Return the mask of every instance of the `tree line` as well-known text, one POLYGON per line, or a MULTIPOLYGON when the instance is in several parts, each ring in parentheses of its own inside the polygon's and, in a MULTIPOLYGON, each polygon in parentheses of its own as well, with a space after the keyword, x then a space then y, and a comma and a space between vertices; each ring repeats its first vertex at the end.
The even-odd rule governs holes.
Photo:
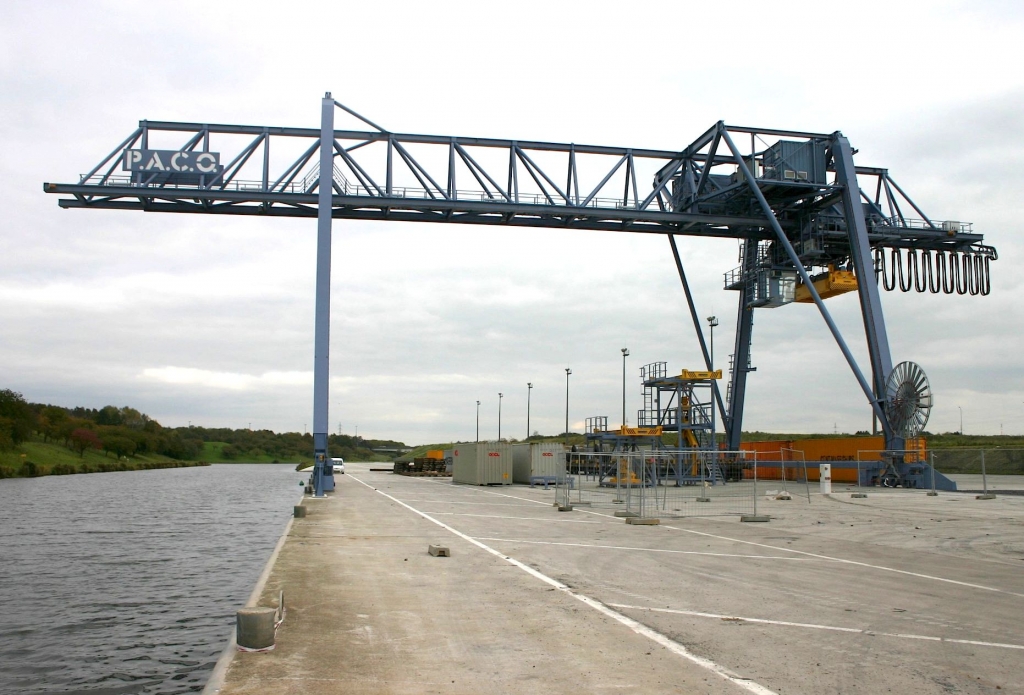
POLYGON ((118 458, 141 454, 158 454, 179 460, 193 460, 202 452, 203 442, 197 438, 182 437, 178 431, 162 427, 157 421, 131 407, 106 406, 100 409, 72 408, 27 402, 21 394, 10 389, 2 389, 0 393, 0 450, 9 450, 37 436, 44 442, 61 444, 82 456, 89 450, 100 450, 118 458))
MULTIPOLYGON (((268 430, 209 428, 198 426, 167 428, 137 409, 110 405, 97 409, 78 407, 73 408, 28 402, 21 393, 5 388, 0 393, 0 451, 8 451, 36 437, 43 441, 62 445, 84 457, 86 451, 97 450, 118 458, 149 454, 159 454, 177 460, 199 460, 208 441, 226 443, 219 456, 228 460, 264 460, 268 457, 277 460, 299 461, 313 457, 313 435, 294 432, 278 433, 268 430)), ((331 456, 353 459, 373 460, 375 448, 405 448, 404 443, 388 440, 376 440, 346 435, 330 435, 328 445, 331 456)))

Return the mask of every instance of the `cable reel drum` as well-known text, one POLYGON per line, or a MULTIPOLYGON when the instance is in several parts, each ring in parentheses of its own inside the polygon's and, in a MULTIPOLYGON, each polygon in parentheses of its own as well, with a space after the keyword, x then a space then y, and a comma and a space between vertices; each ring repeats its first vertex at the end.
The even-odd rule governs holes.
MULTIPOLYGON (((905 439, 917 437, 923 430, 928 421, 933 404, 933 396, 927 376, 919 365, 910 361, 904 361, 895 366, 886 380, 884 411, 889 424, 894 433, 905 439)), ((900 483, 901 478, 891 457, 888 469, 882 476, 880 481, 883 486, 894 487, 900 483)))

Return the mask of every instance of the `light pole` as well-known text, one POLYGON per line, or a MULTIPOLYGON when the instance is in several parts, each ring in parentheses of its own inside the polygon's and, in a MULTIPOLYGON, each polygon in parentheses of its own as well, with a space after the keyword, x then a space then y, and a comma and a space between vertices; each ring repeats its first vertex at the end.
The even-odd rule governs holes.
POLYGON ((569 377, 572 372, 568 366, 565 370, 566 374, 566 400, 565 423, 565 431, 566 443, 568 446, 569 440, 568 416, 569 410, 569 377))
POLYGON ((623 358, 623 370, 622 383, 623 387, 622 398, 622 428, 625 428, 627 423, 626 420, 626 359, 630 354, 628 348, 622 348, 621 351, 623 358))
POLYGON ((959 412, 960 410, 960 428, 959 433, 962 437, 964 433, 963 430, 963 416, 962 407, 958 406, 957 405, 959 412))
POLYGON ((530 404, 532 388, 533 388, 532 382, 528 382, 528 399, 527 422, 527 440, 530 436, 530 404))
POLYGON ((710 371, 714 371, 714 328, 720 324, 716 316, 706 317, 710 327, 710 371))
POLYGON ((498 441, 501 442, 501 408, 503 393, 499 392, 499 398, 498 421, 498 441))
POLYGON ((481 401, 477 399, 476 404, 476 442, 479 443, 479 412, 481 401))

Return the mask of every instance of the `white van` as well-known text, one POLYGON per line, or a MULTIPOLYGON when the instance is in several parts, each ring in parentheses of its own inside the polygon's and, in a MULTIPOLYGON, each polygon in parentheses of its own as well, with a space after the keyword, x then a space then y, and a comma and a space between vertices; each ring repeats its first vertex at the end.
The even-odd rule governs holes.
POLYGON ((332 458, 333 473, 345 474, 344 465, 344 458, 332 458))

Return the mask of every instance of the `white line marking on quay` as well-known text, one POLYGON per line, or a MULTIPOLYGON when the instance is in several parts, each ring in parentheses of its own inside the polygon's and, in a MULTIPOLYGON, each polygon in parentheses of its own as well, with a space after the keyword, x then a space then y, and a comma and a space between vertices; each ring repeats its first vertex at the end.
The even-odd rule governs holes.
MULTIPOLYGON (((1023 598, 1024 594, 1003 589, 920 573, 831 556, 741 539, 667 525, 661 525, 660 528, 744 544, 784 552, 807 556, 813 558, 862 567, 945 583, 1023 598)), ((580 512, 610 518, 615 518, 610 515, 589 510, 579 509, 580 512)))
POLYGON ((459 486, 455 488, 453 483, 443 483, 433 480, 426 480, 426 482, 432 483, 438 485, 445 485, 451 488, 460 490, 461 491, 486 494, 529 502, 546 506, 551 505, 551 500, 546 501, 542 501, 529 498, 490 491, 491 490, 478 489, 478 486, 459 486))
POLYGON ((472 517, 501 519, 512 520, 527 520, 542 521, 550 523, 567 523, 590 524, 599 524, 602 522, 584 520, 562 519, 556 519, 532 517, 521 517, 497 515, 473 514, 450 512, 432 512, 430 514, 439 516, 443 515, 472 517))
POLYGON ((1024 594, 988 586, 899 569, 805 551, 775 546, 758 542, 732 538, 704 532, 664 525, 663 528, 680 531, 692 534, 787 552, 825 560, 899 574, 976 589, 1024 598, 1024 594))
POLYGON ((512 508, 535 509, 532 505, 505 503, 499 503, 488 501, 479 502, 461 501, 456 501, 433 499, 416 499, 412 500, 405 500, 410 503, 432 503, 458 505, 465 505, 486 506, 508 508, 512 508))
MULTIPOLYGON (((792 548, 781 548, 753 540, 744 540, 740 538, 732 538, 725 535, 721 535, 663 524, 662 528, 715 538, 726 540, 760 548, 764 548, 785 553, 791 553, 824 560, 889 572, 953 584, 970 589, 977 589, 982 591, 1024 598, 1024 594, 1005 590, 965 581, 916 572, 863 562, 803 551, 799 551, 792 548)), ((542 505, 548 505, 549 503, 523 497, 486 490, 477 490, 467 487, 467 491, 483 492, 485 494, 493 494, 504 497, 511 497, 515 499, 520 499, 524 502, 530 502, 542 505)), ((617 519, 611 515, 584 509, 579 509, 574 511, 610 519, 617 519)), ((452 483, 442 483, 432 480, 428 482, 439 485, 452 483)))
POLYGON ((741 621, 753 623, 793 627, 895 638, 911 640, 919 640, 1001 648, 1006 649, 1024 650, 1024 645, 940 637, 914 634, 881 632, 872 630, 825 625, 745 617, 676 609, 668 609, 613 603, 607 604, 616 608, 673 614, 716 619, 727 621, 741 621))
POLYGON ((573 590, 568 586, 489 546, 465 534, 394 497, 353 476, 352 479, 455 535, 491 554, 508 562, 534 577, 580 601, 586 605, 628 627, 636 633, 649 639, 680 656, 749 692, 759 695, 779 695, 773 691, 755 682, 732 672, 715 662, 692 653, 683 645, 629 617, 610 608, 603 603, 573 590))
MULTIPOLYGON (((794 562, 813 562, 814 558, 801 558, 786 556, 756 555, 729 553, 721 553, 702 551, 693 551, 669 549, 581 543, 543 541, 489 537, 475 537, 479 540, 531 544, 620 550, 672 554, 708 556, 762 560, 780 560, 794 562)), ((597 523, 595 522, 583 522, 587 523, 597 523)))

